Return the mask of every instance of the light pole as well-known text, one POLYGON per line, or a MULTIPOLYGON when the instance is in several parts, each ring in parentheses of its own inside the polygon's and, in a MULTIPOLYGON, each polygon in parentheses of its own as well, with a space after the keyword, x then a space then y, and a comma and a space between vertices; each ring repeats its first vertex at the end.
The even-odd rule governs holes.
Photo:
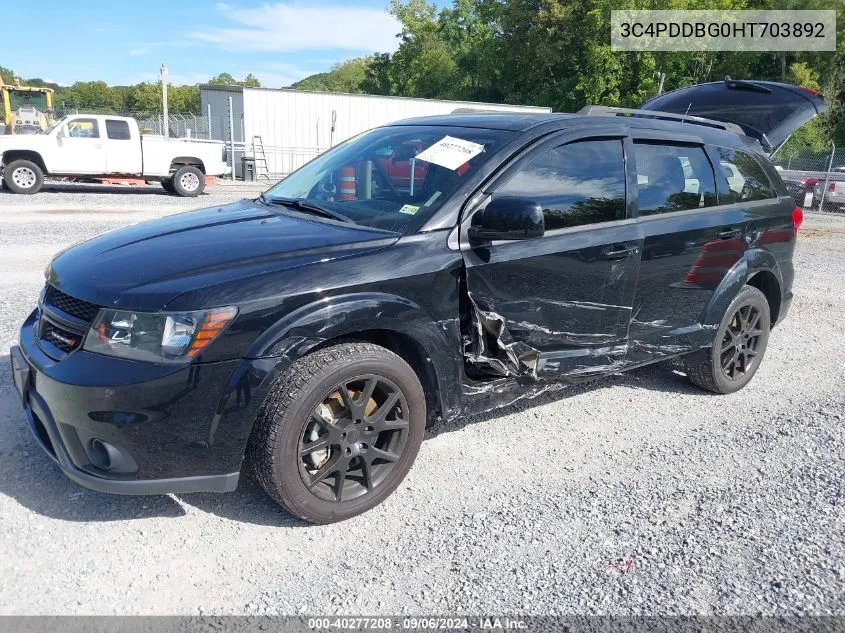
POLYGON ((169 137, 168 110, 168 70, 165 64, 162 64, 160 71, 162 98, 163 122, 163 134, 165 137, 169 137))

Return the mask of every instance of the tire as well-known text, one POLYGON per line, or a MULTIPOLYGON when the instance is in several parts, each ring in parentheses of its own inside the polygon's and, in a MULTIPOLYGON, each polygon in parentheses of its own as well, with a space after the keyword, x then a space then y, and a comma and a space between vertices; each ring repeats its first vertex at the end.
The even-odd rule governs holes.
POLYGON ((379 504, 395 490, 411 468, 423 438, 426 420, 426 402, 422 387, 414 370, 401 358, 383 347, 368 343, 349 342, 321 349, 298 360, 277 380, 260 412, 250 441, 249 456, 258 480, 270 496, 293 514, 309 522, 323 524, 340 521, 364 513, 379 504), (347 398, 340 394, 341 386, 346 387, 347 398))
POLYGON ((20 194, 29 195, 35 194, 42 188, 44 180, 44 176, 40 167, 31 161, 25 160, 16 160, 5 166, 3 177, 4 182, 12 192, 20 194))
POLYGON ((1 178, 0 179, 0 188, 4 191, 11 191, 8 185, 6 184, 5 179, 1 178))
POLYGON ((168 179, 159 182, 164 190, 171 194, 176 193, 172 180, 168 179))
POLYGON ((185 197, 195 197, 201 194, 205 187, 205 175, 196 167, 189 165, 184 165, 176 170, 172 178, 172 185, 176 194, 185 197))
POLYGON ((727 394, 738 391, 750 382, 762 362, 766 349, 770 331, 770 313, 768 301, 763 293, 755 287, 745 285, 728 308, 718 329, 712 346, 684 357, 684 367, 691 382, 699 387, 716 393, 727 394))

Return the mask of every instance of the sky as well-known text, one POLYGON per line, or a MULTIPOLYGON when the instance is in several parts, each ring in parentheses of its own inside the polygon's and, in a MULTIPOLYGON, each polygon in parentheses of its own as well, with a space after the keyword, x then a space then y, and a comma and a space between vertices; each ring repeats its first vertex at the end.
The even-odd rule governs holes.
POLYGON ((171 84, 199 84, 225 71, 239 79, 252 72, 267 87, 283 87, 314 73, 323 72, 347 58, 378 52, 393 52, 398 46, 399 23, 387 12, 388 0, 311 0, 204 2, 200 0, 145 0, 141 2, 89 0, 41 0, 36 12, 45 19, 14 20, 14 28, 5 28, 0 39, 0 64, 27 78, 37 77, 66 86, 78 81, 103 80, 112 85, 130 85, 145 81, 158 81, 160 64, 167 64, 171 84))

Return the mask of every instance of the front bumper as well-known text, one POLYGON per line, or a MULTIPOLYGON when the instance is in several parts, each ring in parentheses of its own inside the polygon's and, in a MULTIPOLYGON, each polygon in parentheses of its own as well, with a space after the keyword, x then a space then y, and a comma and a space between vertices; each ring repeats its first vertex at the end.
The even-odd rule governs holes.
POLYGON ((264 396, 265 375, 260 361, 230 361, 177 367, 135 362, 78 351, 59 362, 46 355, 34 340, 35 311, 21 328, 20 345, 11 349, 12 373, 30 428, 38 442, 69 478, 88 488, 104 492, 124 494, 150 494, 233 491, 236 487, 251 427, 264 396), (114 450, 105 468, 94 447, 95 442, 114 450))

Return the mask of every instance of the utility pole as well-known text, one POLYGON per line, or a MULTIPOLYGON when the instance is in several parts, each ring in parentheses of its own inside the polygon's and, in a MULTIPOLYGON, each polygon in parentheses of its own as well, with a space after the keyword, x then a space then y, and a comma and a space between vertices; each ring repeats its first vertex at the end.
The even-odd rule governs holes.
POLYGON ((666 73, 662 72, 655 72, 653 75, 659 79, 659 83, 657 93, 658 96, 662 94, 663 91, 664 81, 666 77, 666 73))
POLYGON ((165 64, 162 64, 160 71, 162 98, 163 122, 163 134, 165 137, 169 137, 168 104, 168 70, 165 64))

